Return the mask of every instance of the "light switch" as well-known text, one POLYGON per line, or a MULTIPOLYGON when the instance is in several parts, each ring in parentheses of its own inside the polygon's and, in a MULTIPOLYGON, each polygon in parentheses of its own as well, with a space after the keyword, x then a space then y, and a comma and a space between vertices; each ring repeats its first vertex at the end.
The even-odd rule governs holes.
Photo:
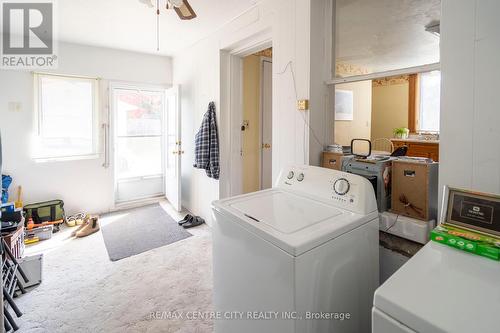
POLYGON ((12 112, 18 112, 22 111, 22 103, 18 102, 9 102, 8 105, 8 110, 12 112))

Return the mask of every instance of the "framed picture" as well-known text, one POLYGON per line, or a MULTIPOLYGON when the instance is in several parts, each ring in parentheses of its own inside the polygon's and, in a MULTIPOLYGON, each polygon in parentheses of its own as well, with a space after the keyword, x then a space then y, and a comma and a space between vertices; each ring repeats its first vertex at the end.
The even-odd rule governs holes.
POLYGON ((353 121, 353 91, 349 90, 343 90, 337 89, 335 93, 335 120, 349 121, 353 121))
POLYGON ((443 205, 442 222, 450 224, 480 232, 486 233, 491 235, 500 236, 500 196, 495 194, 483 193, 450 187, 446 186, 444 196, 444 202, 446 206, 443 205))

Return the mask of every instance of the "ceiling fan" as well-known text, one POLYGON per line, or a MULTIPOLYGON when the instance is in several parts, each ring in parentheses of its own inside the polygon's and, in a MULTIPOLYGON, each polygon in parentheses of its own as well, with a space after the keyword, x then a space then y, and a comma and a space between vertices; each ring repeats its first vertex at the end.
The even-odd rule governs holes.
MULTIPOLYGON (((198 16, 196 14, 190 5, 187 0, 166 0, 166 9, 174 9, 177 14, 181 20, 190 20, 198 16)), ((157 47, 157 51, 161 50, 160 49, 160 19, 159 21, 160 13, 160 0, 156 0, 156 27, 157 47)), ((138 1, 144 4, 151 8, 155 8, 154 0, 140 0, 138 1)))
MULTIPOLYGON (((194 11, 187 0, 166 0, 166 9, 174 9, 177 14, 181 20, 190 20, 197 17, 196 13, 194 11)), ((139 0, 140 2, 145 4, 151 8, 155 7, 153 0, 139 0)), ((159 1, 157 1, 157 11, 159 15, 159 1)))

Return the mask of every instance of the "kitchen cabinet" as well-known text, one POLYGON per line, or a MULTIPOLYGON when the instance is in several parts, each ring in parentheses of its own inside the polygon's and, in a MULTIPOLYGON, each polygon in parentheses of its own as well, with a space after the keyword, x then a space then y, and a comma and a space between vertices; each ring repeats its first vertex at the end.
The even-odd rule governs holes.
POLYGON ((408 148, 407 156, 418 157, 430 158, 434 161, 439 162, 439 141, 435 140, 428 140, 406 139, 391 139, 394 145, 394 149, 406 145, 408 148))

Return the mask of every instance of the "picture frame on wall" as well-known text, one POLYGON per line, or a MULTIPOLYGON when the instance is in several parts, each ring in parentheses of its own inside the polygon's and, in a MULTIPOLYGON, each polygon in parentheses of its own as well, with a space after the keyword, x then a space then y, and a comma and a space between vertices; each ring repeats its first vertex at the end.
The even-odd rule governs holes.
POLYGON ((335 120, 348 121, 353 121, 353 91, 349 90, 345 90, 337 89, 335 92, 335 120))

